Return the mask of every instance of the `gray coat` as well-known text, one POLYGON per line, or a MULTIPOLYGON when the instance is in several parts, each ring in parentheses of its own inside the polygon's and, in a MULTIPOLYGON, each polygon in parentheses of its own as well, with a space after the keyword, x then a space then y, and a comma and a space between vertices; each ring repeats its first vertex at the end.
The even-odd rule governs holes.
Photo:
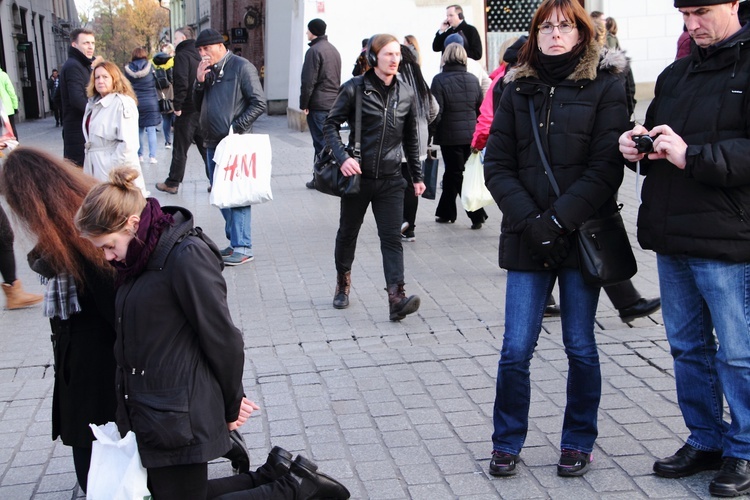
POLYGON ((329 111, 333 105, 340 87, 341 59, 338 51, 328 40, 326 34, 315 38, 309 43, 310 47, 306 53, 301 76, 300 109, 329 111))

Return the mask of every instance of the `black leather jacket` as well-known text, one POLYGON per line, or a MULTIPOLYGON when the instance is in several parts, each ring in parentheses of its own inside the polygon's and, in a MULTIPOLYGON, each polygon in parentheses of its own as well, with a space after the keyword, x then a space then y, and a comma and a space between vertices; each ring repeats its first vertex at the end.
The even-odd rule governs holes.
POLYGON ((417 127, 416 99, 413 89, 403 82, 394 78, 394 84, 387 90, 387 95, 383 95, 382 85, 378 85, 371 79, 378 78, 371 69, 365 75, 353 78, 343 84, 325 122, 324 129, 325 142, 341 165, 351 156, 350 152, 353 148, 355 135, 355 91, 363 92, 362 103, 361 157, 360 166, 364 178, 375 179, 401 176, 402 145, 413 183, 422 182, 423 177, 419 157, 419 145, 417 127), (340 124, 348 122, 350 129, 348 148, 344 146, 340 134, 340 124))
POLYGON ((250 133, 254 122, 266 109, 266 101, 257 70, 254 65, 245 59, 230 53, 212 67, 212 73, 206 76, 206 81, 202 82, 195 81, 193 96, 196 109, 200 111, 200 125, 204 140, 204 147, 215 148, 222 139, 228 135, 230 126, 233 128, 233 132, 239 134, 250 133))

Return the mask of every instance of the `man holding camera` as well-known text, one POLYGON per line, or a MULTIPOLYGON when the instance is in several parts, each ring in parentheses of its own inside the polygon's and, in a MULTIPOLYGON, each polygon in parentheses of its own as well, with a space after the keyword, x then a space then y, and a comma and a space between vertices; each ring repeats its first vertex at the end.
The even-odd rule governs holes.
POLYGON ((730 497, 750 493, 750 396, 750 221, 744 207, 750 207, 750 89, 750 25, 740 26, 737 0, 675 0, 695 45, 690 56, 680 59, 665 69, 657 80, 654 99, 649 107, 644 124, 624 133, 618 141, 625 160, 640 161, 641 172, 646 174, 638 220, 638 238, 642 248, 656 250, 665 328, 673 357, 678 400, 689 435, 686 444, 673 456, 654 462, 654 473, 666 477, 684 477, 703 470, 720 470, 709 485, 711 495, 730 497), (723 421, 723 395, 730 407, 731 423, 723 421), (648 135, 651 141, 633 136, 648 135))
POLYGON ((442 23, 435 36, 433 43, 433 51, 442 53, 445 48, 445 39, 450 35, 456 33, 460 34, 464 40, 464 47, 469 58, 476 60, 481 60, 483 52, 481 38, 476 28, 465 21, 462 6, 453 4, 447 7, 446 12, 446 18, 442 23))

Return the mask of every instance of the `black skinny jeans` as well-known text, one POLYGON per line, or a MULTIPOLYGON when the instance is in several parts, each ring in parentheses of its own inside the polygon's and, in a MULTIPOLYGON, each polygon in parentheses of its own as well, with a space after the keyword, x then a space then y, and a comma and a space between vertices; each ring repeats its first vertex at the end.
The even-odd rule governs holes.
MULTIPOLYGON (((178 187, 183 180, 185 171, 188 151, 192 143, 195 142, 204 163, 206 162, 206 151, 204 146, 199 124, 200 113, 196 112, 187 113, 183 112, 180 116, 176 116, 173 127, 173 131, 174 135, 173 139, 172 160, 168 177, 164 184, 170 187, 178 187)), ((208 172, 207 166, 205 171, 208 172)))
MULTIPOLYGON (((456 197, 461 195, 464 166, 471 153, 470 145, 441 145, 441 151, 445 166, 445 170, 443 178, 443 190, 439 200, 435 215, 439 217, 455 221, 457 217, 456 197)), ((471 212, 466 212, 473 223, 482 223, 488 218, 484 208, 471 212)))
POLYGON ((13 250, 14 236, 10 222, 2 206, 0 206, 0 274, 5 283, 12 284, 16 279, 16 268, 14 254, 13 250))
POLYGON ((154 500, 206 500, 208 480, 207 463, 194 464, 178 465, 154 468, 147 468, 148 478, 148 487, 154 500))
POLYGON ((419 198, 415 193, 413 184, 411 180, 411 175, 407 163, 402 163, 402 174, 407 183, 405 190, 404 197, 403 222, 407 222, 410 227, 406 230, 413 232, 416 226, 416 218, 418 207, 419 198))
POLYGON ((386 285, 404 284, 404 271, 403 252, 400 229, 402 223, 404 192, 407 182, 400 174, 397 178, 371 179, 362 178, 359 196, 341 198, 340 221, 335 244, 335 261, 337 272, 342 274, 350 271, 353 263, 359 231, 368 207, 371 203, 381 244, 381 251, 386 285))

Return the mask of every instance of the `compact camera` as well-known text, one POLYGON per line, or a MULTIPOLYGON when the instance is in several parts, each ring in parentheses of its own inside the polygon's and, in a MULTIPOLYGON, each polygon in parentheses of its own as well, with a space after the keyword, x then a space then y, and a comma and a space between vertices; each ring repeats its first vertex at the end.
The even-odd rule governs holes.
POLYGON ((653 147, 655 138, 648 135, 634 135, 630 137, 635 143, 635 147, 639 153, 649 153, 653 152, 653 147))

